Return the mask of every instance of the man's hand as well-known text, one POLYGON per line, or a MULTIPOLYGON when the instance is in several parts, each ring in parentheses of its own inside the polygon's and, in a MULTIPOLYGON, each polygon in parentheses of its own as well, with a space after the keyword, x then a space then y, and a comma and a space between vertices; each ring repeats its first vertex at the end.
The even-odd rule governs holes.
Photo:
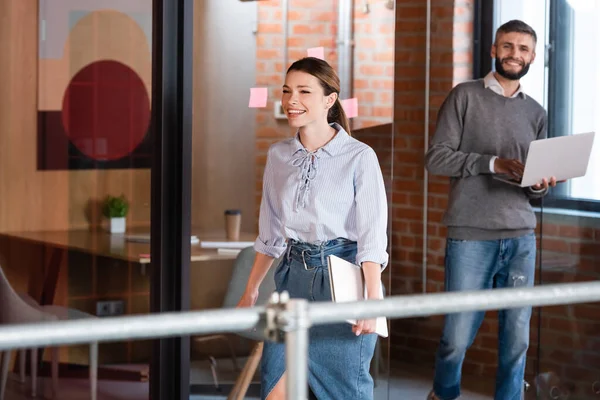
POLYGON ((506 159, 496 158, 494 162, 494 169, 495 173, 500 174, 504 174, 509 175, 517 179, 521 179, 524 171, 524 166, 519 160, 513 159, 506 159))
POLYGON ((566 181, 562 181, 558 182, 557 181, 555 177, 551 177, 549 182, 545 177, 542 182, 542 183, 534 185, 531 187, 535 190, 546 190, 550 187, 555 187, 557 183, 561 183, 566 181))

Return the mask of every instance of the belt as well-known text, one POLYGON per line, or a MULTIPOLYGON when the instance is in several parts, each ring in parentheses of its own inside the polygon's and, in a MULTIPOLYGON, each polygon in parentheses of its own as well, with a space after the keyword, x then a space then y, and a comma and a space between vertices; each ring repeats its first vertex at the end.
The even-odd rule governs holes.
POLYGON ((322 266, 326 266, 325 258, 331 254, 335 254, 335 250, 341 247, 354 244, 356 246, 356 242, 343 238, 339 238, 316 244, 301 242, 291 239, 288 240, 288 246, 286 256, 288 260, 294 259, 301 262, 306 270, 309 271, 322 266))

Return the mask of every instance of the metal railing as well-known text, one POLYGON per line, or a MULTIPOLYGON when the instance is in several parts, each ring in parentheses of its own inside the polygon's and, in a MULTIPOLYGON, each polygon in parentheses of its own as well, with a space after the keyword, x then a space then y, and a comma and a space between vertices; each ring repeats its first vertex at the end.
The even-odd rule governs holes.
POLYGON ((0 350, 134 339, 147 339, 224 332, 239 332, 263 327, 268 338, 286 341, 286 369, 291 379, 287 379, 287 398, 291 400, 306 400, 308 388, 308 329, 312 325, 342 322, 349 319, 365 319, 383 316, 393 319, 461 312, 504 309, 528 306, 545 306, 593 302, 600 301, 600 282, 547 285, 528 288, 514 288, 464 292, 439 293, 423 295, 392 296, 383 300, 342 303, 312 303, 299 299, 288 300, 285 296, 273 296, 268 305, 244 309, 229 309, 140 315, 100 319, 89 319, 16 325, 0 327, 0 350))

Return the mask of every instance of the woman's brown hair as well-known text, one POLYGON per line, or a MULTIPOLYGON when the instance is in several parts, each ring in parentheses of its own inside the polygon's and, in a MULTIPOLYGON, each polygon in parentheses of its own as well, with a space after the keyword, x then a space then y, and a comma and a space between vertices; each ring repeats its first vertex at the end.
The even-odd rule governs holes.
POLYGON ((295 62, 288 68, 287 73, 294 71, 304 72, 316 77, 319 81, 324 91, 325 96, 335 93, 338 95, 334 105, 329 109, 327 119, 329 123, 336 122, 350 135, 350 124, 339 98, 340 90, 340 81, 334 69, 325 61, 318 58, 310 57, 306 57, 295 62))

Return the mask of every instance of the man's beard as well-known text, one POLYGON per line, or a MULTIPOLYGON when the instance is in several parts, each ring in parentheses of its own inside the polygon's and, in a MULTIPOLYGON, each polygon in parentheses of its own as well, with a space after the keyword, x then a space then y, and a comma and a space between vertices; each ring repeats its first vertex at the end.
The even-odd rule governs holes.
POLYGON ((500 61, 497 57, 495 60, 495 69, 498 74, 507 79, 512 80, 518 80, 524 76, 528 73, 530 67, 530 63, 524 63, 520 71, 515 73, 507 71, 503 67, 503 62, 509 60, 513 60, 515 59, 505 58, 500 61))

